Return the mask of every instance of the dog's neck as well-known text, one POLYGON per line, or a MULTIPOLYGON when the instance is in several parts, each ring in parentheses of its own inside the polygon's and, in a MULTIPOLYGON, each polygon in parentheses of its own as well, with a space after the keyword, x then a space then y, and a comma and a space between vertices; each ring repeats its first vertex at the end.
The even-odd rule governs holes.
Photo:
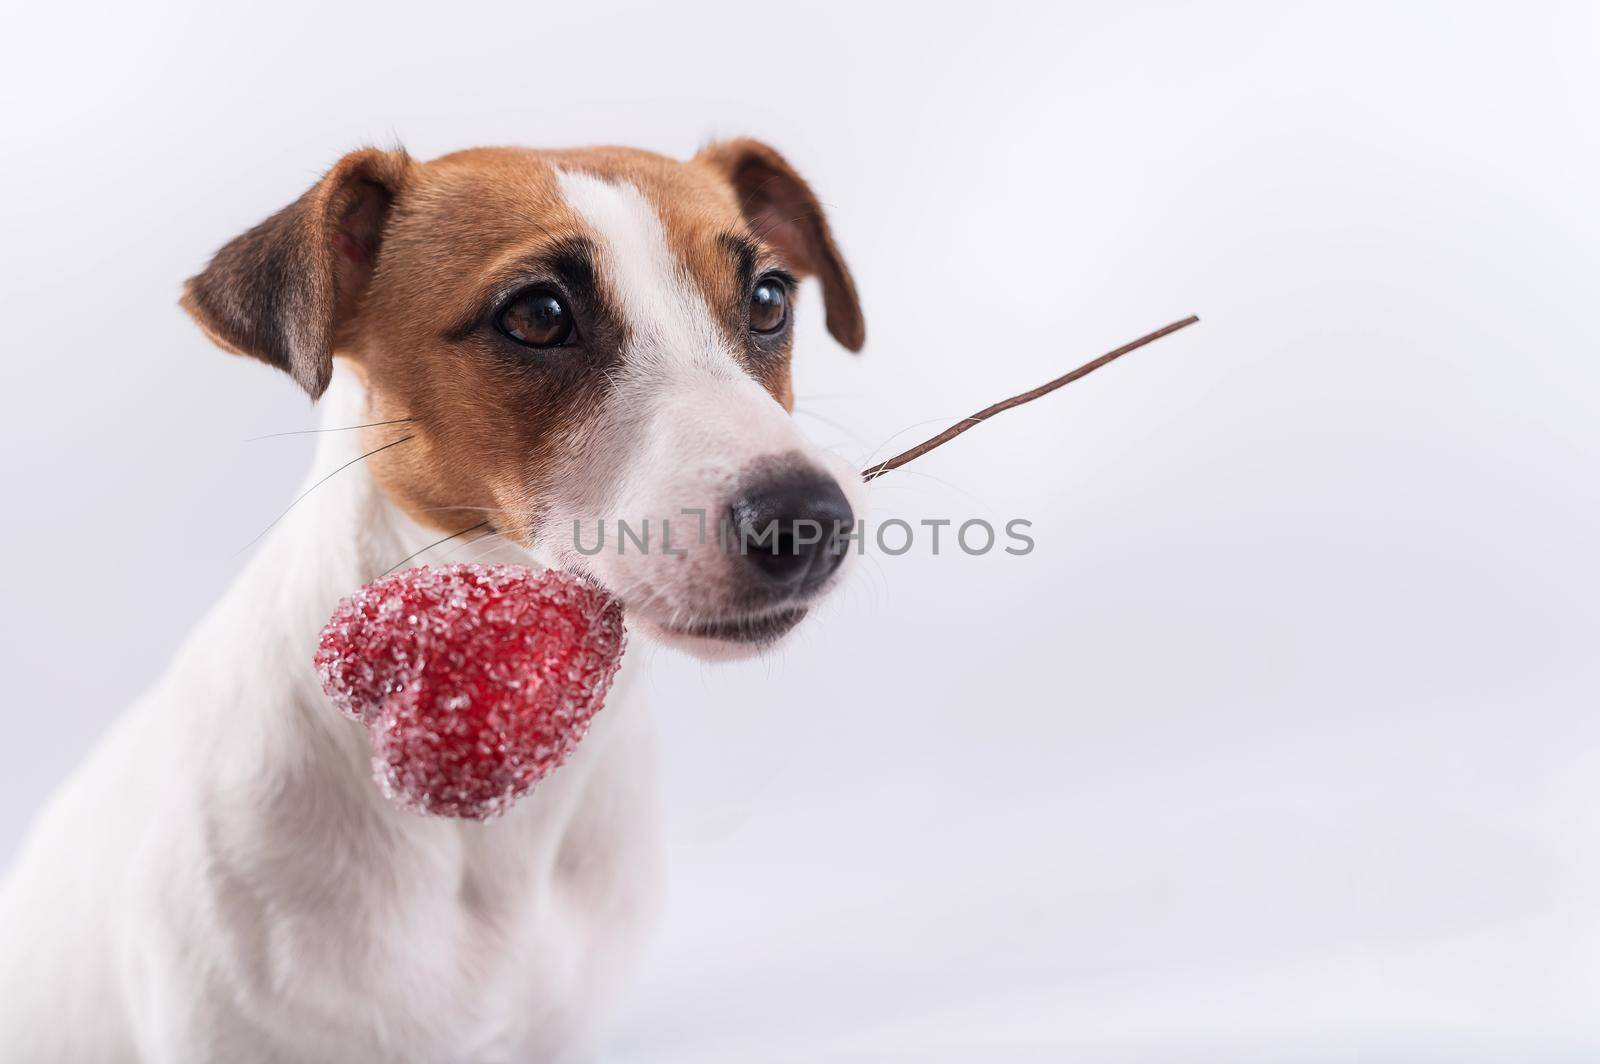
MULTIPOLYGON (((401 446, 411 431, 405 423, 380 428, 375 435, 358 429, 374 420, 363 388, 355 373, 340 369, 321 401, 322 414, 315 457, 303 485, 299 501, 286 513, 264 555, 289 555, 306 574, 324 585, 330 581, 340 597, 402 565, 466 561, 537 565, 530 552, 502 537, 468 537, 448 543, 440 543, 448 534, 418 523, 392 502, 373 479, 366 461, 376 447, 401 446)), ((335 602, 318 600, 319 628, 335 602)))
MULTIPOLYGON (((315 455, 295 500, 268 534, 221 609, 240 601, 262 614, 254 627, 268 626, 262 637, 286 641, 284 651, 292 654, 296 701, 332 713, 325 699, 303 689, 314 680, 310 658, 320 631, 340 599, 399 565, 467 559, 425 549, 444 535, 416 522, 390 500, 372 477, 365 459, 373 449, 404 438, 406 425, 384 428, 381 436, 357 429, 373 420, 364 390, 355 373, 341 368, 323 398, 315 455)), ((475 545, 470 560, 535 564, 528 552, 497 537, 491 545, 475 545)))
MULTIPOLYGON (((419 524, 391 502, 369 473, 361 456, 383 443, 351 428, 371 421, 363 389, 352 373, 339 373, 326 394, 317 451, 300 496, 259 547, 254 558, 178 661, 174 676, 181 682, 214 677, 218 660, 231 662, 230 691, 211 693, 211 701, 226 697, 238 708, 230 727, 251 730, 250 742, 229 744, 235 750, 277 751, 263 765, 298 765, 311 761, 354 780, 353 794, 365 803, 380 800, 370 776, 366 735, 360 725, 341 716, 321 691, 312 662, 320 631, 340 599, 399 565, 463 560, 538 565, 527 551, 496 536, 494 543, 450 544, 442 549, 424 550, 447 535, 419 524), (241 632, 253 643, 241 649, 241 632)), ((623 684, 620 676, 603 717, 615 718, 623 684)), ((254 771, 253 760, 237 767, 241 775, 254 771)), ((596 719, 600 733, 608 722, 596 719)))
MULTIPOLYGON (((537 1022, 541 1034, 518 1034, 535 1046, 569 1037, 580 1013, 574 1002, 545 1001, 533 1015, 516 1001, 539 986, 541 966, 582 957, 586 981, 624 970, 647 905, 654 869, 653 748, 649 720, 632 691, 637 664, 626 661, 588 735, 566 764, 500 818, 485 822, 418 816, 387 801, 372 778, 368 740, 363 725, 342 716, 322 693, 312 661, 321 628, 340 599, 446 534, 419 526, 388 500, 358 459, 364 452, 357 431, 326 431, 306 483, 312 490, 274 527, 245 571, 191 639, 148 705, 149 749, 187 751, 186 785, 196 788, 177 808, 199 822, 180 834, 200 848, 187 860, 207 871, 207 911, 227 909, 234 885, 248 884, 254 920, 263 909, 273 914, 274 953, 289 970, 322 974, 264 997, 305 996, 305 1009, 326 1008, 325 998, 349 991, 390 1010, 411 991, 416 973, 440 974, 466 1005, 441 995, 429 1030, 518 1029, 537 1022)), ((358 381, 335 377, 322 427, 338 430, 370 421, 358 381)), ((533 562, 520 548, 505 546, 442 559, 430 550, 412 562, 465 560, 533 562)))

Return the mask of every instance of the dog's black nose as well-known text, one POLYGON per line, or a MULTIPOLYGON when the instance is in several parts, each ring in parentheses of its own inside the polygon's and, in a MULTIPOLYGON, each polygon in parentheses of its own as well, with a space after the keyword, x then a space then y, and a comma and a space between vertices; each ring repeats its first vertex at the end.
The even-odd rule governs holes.
POLYGON ((804 589, 819 584, 838 569, 848 548, 848 536, 854 525, 854 514, 838 483, 830 476, 809 470, 795 470, 755 483, 730 505, 731 546, 749 561, 763 583, 784 590, 804 589))

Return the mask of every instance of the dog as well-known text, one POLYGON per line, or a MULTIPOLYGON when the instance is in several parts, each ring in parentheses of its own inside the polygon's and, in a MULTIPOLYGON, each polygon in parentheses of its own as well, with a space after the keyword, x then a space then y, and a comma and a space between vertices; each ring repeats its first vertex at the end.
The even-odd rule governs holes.
POLYGON ((498 820, 479 822, 417 816, 387 803, 372 780, 365 732, 329 705, 311 665, 320 629, 341 597, 399 565, 423 564, 470 543, 474 559, 561 567, 587 575, 622 600, 634 634, 709 659, 751 654, 781 638, 841 579, 848 539, 802 535, 803 525, 845 529, 863 509, 859 474, 807 442, 792 424, 791 356, 797 283, 819 280, 829 333, 851 352, 863 347, 865 328, 856 288, 815 194, 771 146, 742 139, 715 143, 684 162, 633 149, 474 149, 419 163, 401 150, 355 150, 290 206, 227 244, 185 288, 181 304, 217 345, 281 369, 325 407, 317 457, 304 493, 272 529, 238 580, 193 633, 161 681, 125 713, 38 816, 0 892, 0 1060, 24 1062, 479 1062, 564 1060, 586 1052, 651 919, 660 866, 654 810, 652 730, 630 654, 588 736, 569 762, 498 820), (769 533, 772 549, 736 550, 705 526, 730 528, 735 544, 769 533), (596 531, 625 522, 636 538, 594 550, 596 531), (636 550, 640 527, 657 529, 655 549, 636 550))

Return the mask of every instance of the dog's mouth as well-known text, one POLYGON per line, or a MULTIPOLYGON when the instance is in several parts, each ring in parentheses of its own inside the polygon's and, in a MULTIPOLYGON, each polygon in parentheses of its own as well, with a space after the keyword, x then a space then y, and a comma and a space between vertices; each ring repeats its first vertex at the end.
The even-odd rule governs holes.
POLYGON ((767 613, 698 622, 685 625, 660 625, 664 631, 677 636, 701 639, 708 639, 749 646, 761 646, 775 642, 794 628, 808 614, 805 606, 792 606, 767 613))

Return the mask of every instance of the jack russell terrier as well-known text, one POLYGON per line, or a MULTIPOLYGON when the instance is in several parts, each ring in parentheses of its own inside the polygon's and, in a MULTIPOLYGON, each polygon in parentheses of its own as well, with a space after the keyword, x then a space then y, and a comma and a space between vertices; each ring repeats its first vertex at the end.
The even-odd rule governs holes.
POLYGON ((792 303, 799 278, 820 280, 829 332, 852 352, 864 344, 864 324, 854 285, 814 193, 779 154, 760 142, 735 139, 680 162, 632 149, 473 149, 421 164, 400 151, 352 152, 297 201, 225 246, 187 286, 181 303, 215 343, 282 369, 325 406, 325 431, 308 487, 154 688, 125 713, 39 815, 0 893, 0 1059, 19 1062, 515 1062, 566 1059, 585 1050, 605 1001, 634 956, 657 890, 651 730, 630 655, 590 734, 569 762, 502 818, 484 823, 420 817, 388 804, 371 778, 366 734, 327 702, 311 663, 319 631, 340 598, 399 564, 423 564, 442 536, 474 528, 476 560, 558 566, 587 574, 621 599, 636 633, 706 658, 747 654, 782 637, 836 580, 848 548, 839 538, 790 535, 783 550, 728 551, 717 536, 686 537, 671 550, 590 551, 596 524, 693 526, 685 511, 725 518, 737 529, 851 524, 862 505, 859 473, 807 443, 791 422, 792 303))

